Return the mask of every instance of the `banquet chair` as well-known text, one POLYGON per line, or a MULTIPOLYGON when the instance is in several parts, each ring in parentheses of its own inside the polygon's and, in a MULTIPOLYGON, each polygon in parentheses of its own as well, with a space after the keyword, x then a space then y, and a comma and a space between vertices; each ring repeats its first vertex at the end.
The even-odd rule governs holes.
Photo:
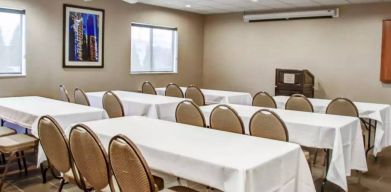
POLYGON ((181 89, 178 85, 174 83, 169 83, 171 84, 167 85, 165 92, 165 96, 177 97, 184 98, 184 95, 181 89))
POLYGON ((120 100, 116 94, 111 91, 107 91, 104 95, 102 100, 103 104, 103 108, 105 109, 108 114, 109 117, 111 118, 122 117, 125 115, 123 106, 120 100))
POLYGON ((2 176, 1 175, 0 187, 0 191, 1 191, 7 175, 9 167, 14 160, 17 159, 19 163, 22 158, 24 166, 25 172, 26 175, 27 173, 27 169, 25 156, 24 151, 28 150, 32 150, 36 151, 37 149, 38 143, 38 139, 35 137, 31 135, 23 134, 14 134, 12 135, 11 135, 0 137, 0 152, 3 154, 9 154, 9 158, 5 165, 2 176))
POLYGON ((74 91, 74 95, 75 103, 78 104, 88 106, 90 106, 90 103, 88 98, 84 91, 82 89, 76 88, 74 91))
POLYGON ((277 108, 277 107, 276 103, 271 95, 266 92, 262 91, 260 92, 259 92, 254 96, 252 104, 254 106, 270 108, 277 108))
POLYGON ((108 159, 107 154, 105 150, 95 134, 92 130, 85 125, 81 124, 73 126, 70 132, 69 139, 69 143, 71 154, 74 160, 76 166, 80 173, 88 184, 91 185, 92 189, 96 191, 108 192, 109 191, 115 191, 112 178, 112 174, 108 163, 108 159))
POLYGON ((70 183, 76 185, 81 189, 85 190, 86 189, 84 181, 81 178, 80 174, 76 168, 70 153, 68 142, 62 129, 58 123, 55 119, 49 116, 44 116, 39 119, 38 124, 38 133, 41 145, 46 156, 48 160, 48 168, 53 172, 55 171, 53 169, 61 173, 60 179, 61 179, 60 185, 58 191, 62 191, 62 189, 65 183, 70 183))
POLYGON ((332 100, 329 104, 326 109, 326 114, 330 114, 346 116, 357 117, 359 116, 358 110, 354 103, 350 100, 346 98, 342 98, 340 97, 332 100))
POLYGON ((191 101, 186 100, 179 103, 176 109, 175 115, 176 117, 176 122, 179 123, 187 124, 202 127, 206 127, 205 119, 203 115, 203 114, 199 108, 195 103, 191 101))
POLYGON ((188 87, 185 93, 185 98, 193 99, 192 100, 193 102, 199 106, 204 106, 205 104, 205 97, 201 90, 197 87, 192 85, 188 87))
POLYGON ((156 91, 154 87, 151 82, 147 81, 145 81, 142 85, 142 93, 148 94, 157 95, 156 91))
MULTIPOLYGON (((266 109, 262 109, 258 111, 251 117, 249 125, 250 130, 250 135, 253 136, 265 138, 282 141, 289 142, 289 133, 284 122, 283 121, 276 113, 270 110, 266 109)), ((310 159, 310 155, 309 151, 303 150, 306 160, 309 161, 310 159)))
POLYGON ((301 94, 293 94, 287 101, 285 107, 285 109, 290 110, 300 111, 307 112, 314 112, 313 106, 311 103, 308 99, 308 98, 301 94))
MULTIPOLYGON (((147 163, 144 158, 142 154, 134 143, 130 139, 123 135, 117 135, 112 138, 109 145, 109 159, 110 165, 119 188, 121 192, 156 192, 160 190, 155 181, 155 177, 152 175, 147 163)), ((174 186, 163 191, 180 192, 196 192, 195 190, 182 186, 174 186)))
POLYGON ((217 105, 212 111, 210 115, 210 128, 218 130, 236 133, 243 134, 245 133, 244 129, 244 125, 241 119, 235 110, 227 105, 217 105))
POLYGON ((64 85, 60 85, 59 87, 60 91, 60 96, 61 100, 66 102, 70 102, 70 98, 67 90, 65 86, 64 85))

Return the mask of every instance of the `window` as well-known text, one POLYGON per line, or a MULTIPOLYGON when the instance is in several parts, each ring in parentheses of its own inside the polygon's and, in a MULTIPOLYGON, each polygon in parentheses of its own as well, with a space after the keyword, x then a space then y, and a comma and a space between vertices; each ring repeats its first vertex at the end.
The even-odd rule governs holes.
POLYGON ((131 68, 130 70, 131 74, 159 73, 177 73, 177 49, 178 45, 177 30, 176 28, 161 27, 141 24, 132 23, 131 28, 131 68))
POLYGON ((25 10, 16 10, 10 9, 0 8, 0 76, 23 76, 26 74, 25 57, 25 10))

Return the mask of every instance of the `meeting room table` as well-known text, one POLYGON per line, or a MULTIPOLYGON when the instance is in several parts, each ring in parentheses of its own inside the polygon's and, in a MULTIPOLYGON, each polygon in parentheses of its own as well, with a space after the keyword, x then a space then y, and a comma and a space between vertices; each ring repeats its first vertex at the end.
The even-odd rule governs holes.
MULTIPOLYGON (((363 118, 363 120, 367 119, 370 121, 364 121, 369 129, 368 143, 368 151, 373 148, 373 155, 376 157, 378 153, 382 151, 386 147, 391 146, 391 106, 388 104, 381 104, 361 102, 354 102, 358 110, 360 118, 363 118), (371 129, 374 128, 375 132, 373 144, 372 146, 371 142, 371 129)), ((325 113, 328 105, 331 101, 330 99, 326 99, 308 98, 312 104, 314 108, 314 113, 325 113)), ((286 103, 289 98, 288 96, 274 96, 276 103, 278 108, 284 109, 286 103)))
MULTIPOLYGON (((201 92, 204 94, 205 98, 205 103, 208 104, 220 104, 218 103, 225 104, 232 104, 251 105, 252 103, 252 97, 250 93, 243 92, 225 91, 219 90, 205 89, 201 89, 201 92)), ((165 92, 166 88, 164 87, 162 88, 157 88, 155 89, 158 95, 165 95, 165 92)), ((180 87, 184 95, 187 89, 186 87, 180 87)))
MULTIPOLYGON (((53 117, 65 131, 68 128, 74 124, 86 121, 90 121, 104 119, 108 118, 107 112, 101 109, 85 106, 42 97, 34 96, 27 96, 25 97, 12 97, 0 98, 0 118, 5 121, 15 124, 31 131, 34 136, 38 137, 38 122, 41 116, 49 115, 53 117)), ((38 164, 46 160, 46 158, 41 148, 38 148, 38 164)))
MULTIPOLYGON (((124 109, 125 116, 146 116, 150 118, 160 119, 172 121, 175 121, 175 111, 178 104, 182 101, 187 99, 181 98, 169 97, 157 95, 153 95, 134 92, 116 90, 112 92, 114 92, 120 99, 124 109)), ((90 92, 86 93, 91 105, 92 106, 100 108, 103 108, 102 100, 105 92, 103 91, 101 92, 90 92)))
POLYGON ((292 143, 283 142, 260 138, 226 132, 161 120, 138 116, 125 117, 82 123, 92 129, 107 150, 111 138, 118 134, 126 135, 135 143, 142 153, 151 169, 155 171, 164 173, 206 185, 227 192, 293 191, 298 192, 316 192, 309 167, 304 155, 299 145, 292 143))
MULTIPOLYGON (((274 109, 250 106, 238 105, 229 104, 229 106, 233 108, 241 118, 245 127, 245 133, 249 135, 249 123, 252 116, 260 109, 268 109, 278 114, 285 123, 287 127, 290 142, 299 144, 307 147, 323 149, 331 149, 331 154, 329 168, 327 171, 327 180, 336 184, 346 191, 348 190, 347 181, 347 176, 351 176, 351 170, 357 170, 365 172, 368 170, 365 153, 365 150, 362 135, 361 124, 359 118, 324 114, 303 112, 278 109, 274 109)), ((217 105, 200 106, 208 125, 209 123, 209 118, 212 111, 217 105)))

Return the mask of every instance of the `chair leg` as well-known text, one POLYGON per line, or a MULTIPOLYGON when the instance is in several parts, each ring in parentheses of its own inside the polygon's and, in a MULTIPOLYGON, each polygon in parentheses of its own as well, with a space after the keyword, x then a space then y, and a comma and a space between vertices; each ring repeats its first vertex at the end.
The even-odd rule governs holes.
POLYGON ((65 183, 65 181, 62 177, 58 191, 59 192, 61 192, 65 183))
POLYGON ((316 149, 313 162, 313 166, 315 166, 318 154, 318 149, 316 149))
POLYGON ((9 166, 14 159, 16 158, 15 154, 17 153, 13 152, 12 152, 9 159, 6 164, 5 167, 5 168, 2 175, 0 183, 0 191, 2 191, 3 185, 6 178, 9 166))
POLYGON ((16 156, 18 163, 18 167, 21 172, 22 170, 21 162, 20 159, 19 152, 16 152, 16 156))
POLYGON ((24 169, 26 176, 28 174, 27 163, 26 165, 26 160, 25 156, 24 151, 21 151, 22 160, 23 162, 24 169))
POLYGON ((43 161, 40 165, 41 175, 42 175, 43 183, 46 183, 47 181, 46 175, 49 168, 47 167, 49 166, 45 166, 43 161))
POLYGON ((6 164, 6 160, 5 155, 3 152, 1 155, 2 161, 5 165, 6 164))

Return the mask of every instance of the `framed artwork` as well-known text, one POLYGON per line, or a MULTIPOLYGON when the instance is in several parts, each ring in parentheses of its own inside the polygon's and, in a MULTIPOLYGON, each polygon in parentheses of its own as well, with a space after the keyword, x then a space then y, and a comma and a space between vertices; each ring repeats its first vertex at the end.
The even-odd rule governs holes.
POLYGON ((100 9, 84 7, 72 5, 64 4, 63 29, 63 68, 104 68, 104 63, 104 10, 100 9))

